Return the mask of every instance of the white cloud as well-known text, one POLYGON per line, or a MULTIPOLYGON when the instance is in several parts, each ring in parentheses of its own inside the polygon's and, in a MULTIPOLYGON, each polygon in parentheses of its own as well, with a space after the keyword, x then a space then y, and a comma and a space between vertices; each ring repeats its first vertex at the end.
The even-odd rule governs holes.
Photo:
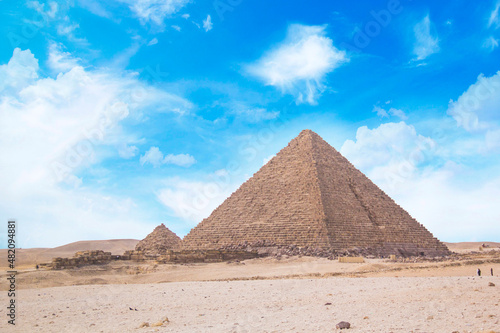
POLYGON ((397 117, 403 120, 407 120, 408 118, 405 113, 405 112, 399 109, 394 108, 390 108, 388 112, 392 115, 397 117))
POLYGON ((177 25, 172 25, 171 27, 175 30, 180 32, 181 31, 181 27, 177 25))
POLYGON ((181 17, 185 19, 189 19, 190 18, 190 14, 186 14, 188 13, 181 15, 181 17))
POLYGON ((164 181, 164 187, 157 192, 157 197, 160 202, 171 210, 173 214, 194 226, 202 220, 210 215, 212 211, 216 208, 237 189, 240 183, 236 183, 227 170, 222 169, 208 176, 206 180, 200 181, 185 180, 178 178, 171 178, 164 181))
POLYGON ((163 162, 163 153, 160 151, 158 147, 151 147, 144 155, 140 157, 140 163, 143 165, 148 163, 156 167, 160 166, 163 162))
MULTIPOLYGON (((38 62, 31 52, 15 49, 9 63, 0 66, 0 142, 2 173, 0 180, 0 217, 4 220, 10 217, 19 218, 22 228, 24 246, 50 246, 88 238, 133 237, 143 233, 140 220, 145 218, 130 198, 106 195, 99 190, 90 188, 79 175, 81 171, 97 164, 114 151, 113 157, 119 154, 129 156, 135 153, 133 146, 124 149, 122 145, 130 143, 121 123, 132 114, 148 111, 151 106, 162 106, 171 112, 182 109, 190 102, 145 84, 137 80, 136 75, 103 69, 86 70, 78 65, 54 78, 48 77, 39 78, 38 62)), ((65 54, 66 59, 71 63, 70 54, 65 54)))
POLYGON ((118 149, 119 156, 125 159, 129 159, 133 157, 138 153, 139 149, 135 146, 131 146, 123 144, 118 149))
POLYGON ((414 26, 414 30, 415 40, 413 52, 416 57, 415 60, 419 61, 425 59, 429 56, 435 53, 439 52, 439 40, 437 36, 431 32, 431 23, 429 15, 427 15, 418 23, 414 26))
POLYGON ((74 31, 78 28, 79 28, 79 24, 73 23, 75 24, 61 24, 57 26, 57 31, 59 35, 66 36, 72 36, 74 31))
POLYGON ((500 174, 486 182, 475 181, 471 184, 463 184, 464 178, 480 179, 480 171, 474 177, 474 170, 463 170, 464 168, 451 162, 441 168, 431 171, 423 172, 417 177, 401 184, 393 190, 387 188, 386 192, 390 195, 415 218, 422 223, 441 240, 456 241, 486 241, 492 239, 498 239, 500 235, 500 212, 498 208, 500 204, 500 174))
POLYGON ((373 112, 376 112, 378 116, 382 118, 386 117, 390 117, 389 116, 386 110, 378 106, 374 106, 373 112))
POLYGON ((348 60, 346 53, 335 48, 331 39, 326 37, 325 26, 309 26, 294 24, 289 27, 286 39, 272 50, 268 52, 254 64, 247 66, 247 71, 252 75, 260 79, 267 85, 274 86, 281 89, 283 93, 288 93, 294 95, 297 103, 304 103, 315 104, 325 88, 323 84, 326 75, 348 60))
POLYGON ((70 53, 62 51, 62 45, 54 42, 49 45, 48 65, 51 70, 56 73, 64 73, 70 70, 75 67, 79 65, 79 59, 72 57, 70 53))
POLYGON ((193 156, 192 156, 188 154, 180 154, 176 155, 172 154, 167 154, 169 155, 166 155, 163 161, 164 164, 173 164, 175 165, 188 167, 196 163, 196 161, 193 156))
POLYGON ((490 50, 491 51, 495 50, 499 45, 499 40, 495 38, 493 37, 495 36, 490 36, 484 41, 483 46, 485 48, 490 50))
POLYGON ((142 24, 151 22, 160 27, 164 27, 164 20, 168 17, 177 12, 191 1, 189 0, 117 0, 120 2, 127 4, 132 12, 138 17, 142 24))
POLYGON ((75 23, 70 20, 69 16, 66 15, 59 19, 56 28, 58 35, 66 37, 71 42, 79 44, 83 46, 87 46, 89 45, 88 41, 84 38, 77 37, 76 31, 79 27, 79 24, 75 23))
POLYGON ((497 28, 500 26, 499 15, 500 6, 500 2, 498 2, 495 7, 495 8, 491 13, 488 22, 488 27, 495 25, 495 28, 497 28))
POLYGON ((209 31, 213 28, 213 24, 211 20, 211 16, 209 14, 205 20, 203 20, 203 27, 207 33, 209 31))
POLYGON ((152 146, 140 159, 140 163, 143 165, 149 163, 155 167, 159 167, 163 164, 172 164, 180 166, 188 167, 197 162, 191 155, 187 154, 179 154, 177 155, 169 154, 165 156, 163 154, 158 147, 152 146))
POLYGON ((250 123, 258 123, 262 121, 275 119, 279 116, 280 112, 278 111, 270 111, 264 108, 248 106, 244 103, 233 102, 228 106, 230 110, 229 114, 235 115, 240 119, 246 121, 250 123))
POLYGON ((104 7, 105 3, 104 1, 102 4, 97 0, 78 0, 78 5, 86 9, 95 15, 110 19, 111 17, 112 19, 112 14, 104 7))
POLYGON ((357 130, 356 141, 347 140, 342 147, 341 153, 414 217, 438 237, 446 241, 483 241, 500 237, 500 211, 498 210, 500 194, 500 173, 493 174, 486 182, 478 181, 483 171, 470 169, 452 162, 448 162, 441 166, 431 164, 440 150, 432 139, 418 134, 413 126, 400 122, 383 124, 372 130, 362 127, 357 130), (472 182, 466 183, 466 178, 472 178, 472 182))
POLYGON ((59 8, 57 2, 53 1, 48 2, 47 4, 45 3, 42 4, 37 1, 27 1, 27 6, 34 9, 39 13, 52 19, 55 18, 59 8), (48 8, 46 9, 45 4, 48 8))
POLYGON ((356 166, 363 169, 375 169, 384 164, 384 169, 377 170, 377 177, 385 177, 389 171, 391 173, 397 172, 398 168, 406 168, 405 171, 411 173, 423 160, 423 152, 432 150, 435 144, 433 140, 417 134, 414 127, 403 122, 397 123, 386 123, 381 125, 377 128, 371 130, 364 126, 358 128, 356 135, 356 141, 346 140, 341 149, 341 153, 349 159, 356 166))
POLYGON ((39 68, 38 61, 30 51, 22 51, 16 47, 12 57, 7 64, 0 65, 0 93, 13 92, 18 92, 27 86, 35 82, 38 77, 38 72, 39 68))
POLYGON ((482 74, 479 75, 477 81, 473 84, 455 101, 450 100, 449 106, 447 112, 450 115, 456 120, 458 126, 462 127, 468 131, 483 131, 499 125, 500 115, 498 111, 500 108, 500 71, 490 77, 486 77, 482 74))
POLYGON ((378 116, 382 118, 391 116, 395 116, 403 120, 407 120, 408 118, 404 111, 392 107, 388 110, 386 110, 378 106, 374 106, 373 112, 376 112, 378 116))
POLYGON ((156 37, 154 38, 147 43, 147 46, 150 46, 158 44, 158 40, 156 37))

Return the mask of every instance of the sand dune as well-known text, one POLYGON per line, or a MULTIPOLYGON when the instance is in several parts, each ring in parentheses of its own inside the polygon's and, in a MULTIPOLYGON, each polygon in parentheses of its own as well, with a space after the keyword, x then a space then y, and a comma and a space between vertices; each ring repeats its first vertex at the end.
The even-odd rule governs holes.
MULTIPOLYGON (((28 266, 33 266, 39 263, 44 263, 51 262, 52 258, 57 257, 73 257, 76 251, 91 250, 101 250, 115 254, 122 254, 127 250, 133 250, 139 241, 134 239, 114 239, 110 240, 79 241, 53 248, 24 248, 16 250, 16 267, 21 268, 28 266)), ((6 258, 7 249, 1 249, 0 254, 1 258, 6 258)), ((2 259, 0 262, 0 267, 7 267, 6 261, 2 259)))

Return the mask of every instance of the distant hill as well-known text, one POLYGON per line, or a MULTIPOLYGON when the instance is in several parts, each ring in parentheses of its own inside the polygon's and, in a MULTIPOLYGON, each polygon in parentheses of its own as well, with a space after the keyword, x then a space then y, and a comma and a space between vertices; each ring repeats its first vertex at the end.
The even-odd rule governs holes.
MULTIPOLYGON (((114 239, 110 240, 80 241, 53 248, 40 248, 16 249, 16 256, 17 266, 35 265, 37 263, 42 263, 51 262, 52 258, 57 257, 73 257, 76 251, 91 250, 101 250, 115 254, 123 254, 125 251, 134 249, 139 240, 133 239, 114 239)), ((6 258, 7 249, 1 249, 0 254, 1 258, 0 263, 0 267, 7 267, 7 262, 2 258, 6 258)))
POLYGON ((447 246, 451 251, 460 253, 474 251, 479 251, 479 247, 483 245, 484 244, 488 246, 489 247, 484 250, 495 249, 499 249, 500 247, 500 243, 496 242, 460 242, 456 243, 445 243, 447 246))

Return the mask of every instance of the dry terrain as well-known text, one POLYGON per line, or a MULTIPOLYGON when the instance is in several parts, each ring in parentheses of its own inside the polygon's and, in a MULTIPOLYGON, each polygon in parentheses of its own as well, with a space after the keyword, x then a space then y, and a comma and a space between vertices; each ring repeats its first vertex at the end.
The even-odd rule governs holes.
MULTIPOLYGON (((264 258, 228 263, 196 264, 169 264, 159 265, 121 261, 102 266, 92 266, 58 271, 36 270, 29 265, 19 271, 17 278, 18 315, 16 330, 6 325, 6 306, 0 308, 0 332, 258 332, 322 332, 335 331, 335 324, 343 320, 353 324, 349 332, 500 332, 500 260, 499 243, 489 243, 490 247, 479 251, 480 243, 448 244, 452 250, 459 249, 462 254, 446 261, 392 261, 381 259, 369 259, 364 263, 342 263, 321 258, 302 257, 264 258), (476 268, 482 269, 483 277, 476 277, 476 268), (151 327, 138 327, 147 322, 151 327), (492 267, 496 276, 489 276, 492 267)), ((4 270, 0 277, 0 304, 8 304, 6 276, 4 270)), ((85 250, 74 243, 69 246, 72 250, 85 250)))
MULTIPOLYGON (((133 250, 139 241, 134 239, 114 239, 110 240, 80 241, 53 248, 29 248, 25 249, 21 248, 16 250, 16 259, 18 268, 34 267, 38 263, 49 263, 55 257, 72 257, 77 251, 90 250, 101 250, 115 254, 122 254, 127 250, 133 250)), ((0 268, 6 267, 6 259, 5 261, 7 250, 5 249, 0 249, 0 268)))

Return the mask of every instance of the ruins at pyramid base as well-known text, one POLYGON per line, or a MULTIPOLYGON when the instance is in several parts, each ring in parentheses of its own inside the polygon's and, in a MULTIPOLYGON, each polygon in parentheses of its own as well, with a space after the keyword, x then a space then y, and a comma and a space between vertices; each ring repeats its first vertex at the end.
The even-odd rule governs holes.
POLYGON ((450 254, 449 249, 394 201, 317 134, 310 130, 304 130, 218 207, 211 214, 188 233, 181 242, 183 249, 191 250, 202 249, 243 249, 258 250, 262 253, 276 253, 283 249, 288 249, 286 253, 330 256, 343 253, 382 256, 394 255, 405 256, 442 256, 450 254))
POLYGON ((147 255, 160 255, 164 254, 169 250, 177 249, 180 247, 181 239, 175 233, 170 230, 162 223, 162 224, 156 227, 156 228, 135 246, 135 251, 139 251, 147 255))

